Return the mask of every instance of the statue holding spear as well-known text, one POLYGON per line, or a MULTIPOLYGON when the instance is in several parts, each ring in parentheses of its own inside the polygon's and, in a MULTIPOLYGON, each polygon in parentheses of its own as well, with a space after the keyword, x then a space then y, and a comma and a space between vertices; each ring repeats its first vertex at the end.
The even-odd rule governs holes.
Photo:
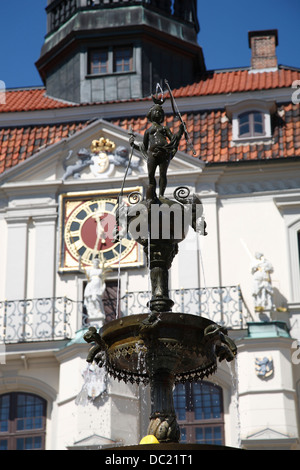
POLYGON ((166 126, 163 125, 165 115, 162 106, 166 98, 163 97, 163 91, 158 83, 156 90, 156 96, 152 95, 152 99, 154 103, 147 115, 148 120, 151 122, 151 126, 145 132, 142 144, 136 144, 133 135, 129 141, 131 146, 141 152, 147 162, 149 182, 147 190, 147 200, 153 202, 157 199, 156 190, 156 184, 155 173, 158 166, 160 172, 159 179, 159 197, 163 197, 167 184, 167 172, 170 162, 177 152, 182 135, 184 134, 186 139, 190 142, 185 123, 184 123, 176 105, 172 92, 166 79, 165 82, 169 91, 173 110, 181 122, 180 124, 179 131, 175 134, 166 126), (157 96, 159 88, 161 92, 161 97, 157 96))

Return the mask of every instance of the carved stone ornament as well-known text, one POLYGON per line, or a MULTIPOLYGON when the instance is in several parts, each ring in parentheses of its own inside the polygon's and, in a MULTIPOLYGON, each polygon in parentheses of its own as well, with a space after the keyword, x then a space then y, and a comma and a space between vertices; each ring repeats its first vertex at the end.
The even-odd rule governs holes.
MULTIPOLYGON (((78 151, 75 157, 73 150, 69 151, 68 155, 64 158, 63 163, 64 173, 62 177, 63 181, 71 177, 77 179, 81 178, 81 174, 84 169, 88 167, 94 176, 98 178, 106 177, 111 175, 116 168, 120 169, 125 172, 129 162, 129 148, 123 145, 118 146, 112 141, 104 137, 100 137, 99 140, 93 140, 90 149, 83 148, 78 151)), ((129 176, 134 170, 140 173, 144 172, 142 164, 143 158, 139 156, 131 160, 127 173, 129 176)))
POLYGON ((259 357, 255 358, 255 369, 256 375, 262 379, 266 379, 272 376, 274 372, 274 366, 272 357, 268 357, 264 356, 265 357, 259 357))

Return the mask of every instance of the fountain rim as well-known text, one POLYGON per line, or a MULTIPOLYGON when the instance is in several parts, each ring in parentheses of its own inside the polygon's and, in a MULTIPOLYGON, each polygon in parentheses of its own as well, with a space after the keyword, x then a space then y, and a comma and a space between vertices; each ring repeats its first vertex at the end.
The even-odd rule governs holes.
POLYGON ((169 312, 163 312, 158 315, 158 320, 151 324, 147 324, 148 314, 139 314, 123 317, 112 321, 102 327, 100 331, 101 338, 107 346, 106 351, 102 351, 99 356, 98 365, 106 367, 108 373, 119 380, 148 384, 152 375, 147 371, 140 371, 134 366, 130 365, 129 359, 140 352, 145 355, 155 357, 158 353, 159 348, 163 348, 167 355, 180 357, 182 361, 184 353, 188 357, 194 356, 194 367, 183 367, 173 370, 174 378, 174 383, 184 383, 188 381, 194 381, 201 380, 215 372, 217 368, 217 362, 212 345, 207 344, 207 350, 203 350, 204 331, 207 326, 214 325, 218 326, 215 322, 206 318, 189 314, 169 312), (152 344, 150 352, 146 349, 152 344), (121 366, 123 360, 126 366, 121 366), (200 358, 204 358, 202 365, 200 358))

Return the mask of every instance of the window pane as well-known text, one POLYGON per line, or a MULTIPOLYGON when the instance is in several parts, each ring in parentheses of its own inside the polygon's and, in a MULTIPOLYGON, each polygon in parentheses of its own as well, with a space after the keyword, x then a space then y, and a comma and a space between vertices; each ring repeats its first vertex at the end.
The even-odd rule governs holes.
POLYGON ((239 135, 242 136, 250 133, 250 117, 249 113, 244 113, 239 116, 239 135))
POLYGON ((263 117, 263 113, 255 111, 243 113, 239 116, 239 136, 249 136, 249 137, 257 135, 263 135, 264 133, 263 117))
POLYGON ((10 399, 9 395, 5 395, 1 397, 0 398, 0 432, 6 432, 8 431, 9 419, 9 413, 10 399))
POLYGON ((42 437, 40 436, 38 436, 34 438, 34 449, 41 449, 42 447, 42 437))
POLYGON ((185 404, 185 411, 181 416, 184 418, 180 428, 183 432, 185 442, 191 442, 223 445, 223 422, 222 424, 223 414, 222 389, 219 386, 206 382, 191 383, 184 385, 177 385, 174 392, 174 403, 177 415, 180 416, 185 404), (216 420, 220 420, 216 424, 216 420))
POLYGON ((114 71, 117 72, 124 72, 131 71, 132 69, 132 52, 131 48, 123 48, 121 49, 116 49, 115 52, 115 64, 114 71))
POLYGON ((255 123, 254 126, 254 133, 257 134, 261 134, 259 135, 263 134, 263 128, 262 124, 255 123))
POLYGON ((0 451, 3 450, 8 450, 8 441, 6 440, 0 440, 0 451))
POLYGON ((185 443, 187 442, 186 435, 186 428, 182 428, 184 427, 180 428, 181 436, 180 441, 181 443, 185 443))
POLYGON ((254 114, 253 112, 253 118, 255 123, 260 123, 262 124, 263 122, 262 113, 255 112, 254 114))
POLYGON ((198 426, 195 430, 195 439, 197 444, 201 444, 204 443, 203 430, 202 428, 198 428, 198 426))
POLYGON ((90 55, 90 70, 91 74, 96 74, 107 73, 108 71, 108 51, 102 50, 98 50, 100 51, 92 51, 90 55))
POLYGON ((254 112, 253 115, 253 120, 254 134, 257 135, 261 135, 264 133, 263 124, 263 117, 262 113, 258 112, 254 112))
POLYGON ((35 437, 17 438, 17 450, 41 450, 42 448, 42 438, 41 436, 37 436, 35 437))
POLYGON ((186 403, 185 386, 182 384, 178 384, 175 389, 174 394, 174 404, 177 414, 177 416, 178 420, 185 420, 186 416, 186 403))
POLYGON ((217 426, 213 428, 214 430, 214 444, 218 445, 222 445, 222 431, 220 426, 217 426))
POLYGON ((17 442, 16 450, 24 450, 25 444, 25 439, 23 438, 19 438, 18 437, 17 442))
POLYGON ((240 125, 244 124, 249 123, 249 113, 243 113, 245 114, 241 114, 239 117, 239 119, 240 125))
POLYGON ((196 443, 203 444, 207 444, 222 445, 222 435, 221 426, 209 426, 207 427, 196 427, 195 431, 196 443))
POLYGON ((202 419, 211 419, 213 414, 212 409, 212 399, 211 395, 212 391, 211 392, 212 387, 204 384, 197 384, 198 386, 194 393, 195 401, 194 405, 195 409, 195 419, 199 420, 202 419))
POLYGON ((259 124, 255 123, 254 126, 254 134, 257 135, 257 134, 262 135, 263 133, 263 128, 262 124, 259 124))
POLYGON ((217 418, 221 418, 221 407, 220 394, 218 393, 212 393, 212 418, 217 419, 217 418))
POLYGON ((249 134, 250 130, 250 114, 248 113, 244 113, 240 115, 239 116, 239 135, 242 136, 249 134))
POLYGON ((18 431, 24 430, 39 429, 42 427, 43 408, 43 404, 41 399, 37 397, 30 395, 22 394, 18 394, 17 400, 16 421, 16 427, 18 431))
POLYGON ((208 427, 206 428, 205 429, 205 434, 204 432, 205 437, 204 438, 204 442, 208 444, 213 444, 213 429, 212 427, 208 427))
POLYGON ((44 433, 46 402, 41 398, 33 394, 13 392, 9 394, 0 396, 0 431, 2 434, 2 438, 0 441, 0 450, 6 450, 11 449, 13 450, 42 449, 44 444, 43 435, 36 436, 32 434, 32 430, 39 429, 44 433))
POLYGON ((242 135, 249 134, 250 130, 250 127, 248 123, 244 123, 246 124, 240 125, 239 132, 239 134, 242 135))

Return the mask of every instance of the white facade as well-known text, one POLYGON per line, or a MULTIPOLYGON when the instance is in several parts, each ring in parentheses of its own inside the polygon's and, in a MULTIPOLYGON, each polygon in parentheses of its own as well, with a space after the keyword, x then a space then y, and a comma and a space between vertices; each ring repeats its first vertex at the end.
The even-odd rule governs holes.
MULTIPOLYGON (((170 167, 166 197, 170 197, 177 186, 185 185, 199 195, 203 203, 208 235, 203 237, 190 231, 186 240, 181 243, 170 273, 170 291, 180 299, 173 310, 180 311, 181 304, 189 309, 186 313, 197 313, 198 303, 188 304, 183 289, 208 289, 212 287, 240 286, 244 303, 235 290, 236 307, 231 315, 223 305, 231 336, 238 346, 237 367, 221 363, 216 374, 208 379, 223 388, 225 444, 234 447, 273 449, 299 449, 299 386, 300 376, 295 340, 300 341, 299 313, 300 309, 298 232, 300 225, 300 181, 297 162, 276 162, 254 163, 244 166, 225 164, 208 166, 188 155, 178 152, 170 167), (271 322, 262 321, 253 304, 251 265, 256 250, 262 252, 273 265, 272 281, 275 307, 269 318, 271 322), (263 357, 272 358, 273 372, 267 377, 257 375, 256 360, 263 357), (253 325, 255 333, 247 334, 247 322, 253 325), (290 329, 289 334, 281 325, 286 321, 290 329)), ((64 170, 62 162, 71 149, 75 156, 80 148, 90 148, 92 141, 102 136, 120 145, 128 146, 128 134, 123 130, 101 120, 97 120, 79 133, 43 150, 2 175, 0 190, 0 288, 1 310, 0 324, 1 338, 5 345, 5 363, 0 365, 0 394, 17 391, 34 393, 47 400, 46 449, 68 449, 137 444, 146 433, 149 413, 149 391, 142 386, 133 386, 108 379, 105 393, 85 406, 74 403, 84 383, 82 373, 87 366, 85 359, 89 346, 80 340, 82 318, 75 306, 66 323, 59 317, 55 339, 36 341, 38 334, 44 333, 51 323, 50 312, 41 316, 35 308, 28 309, 24 329, 26 342, 18 342, 24 310, 19 309, 17 318, 14 300, 49 298, 60 299, 63 316, 65 296, 75 302, 82 302, 85 277, 81 272, 59 272, 62 229, 60 215, 60 195, 76 193, 85 194, 118 192, 126 169, 114 166, 109 177, 95 176, 90 167, 85 168, 77 179, 72 176, 63 181, 64 170), (72 341, 63 338, 65 333, 72 341)), ((126 292, 148 291, 150 284, 143 254, 138 267, 120 268, 121 308, 122 314, 139 312, 139 304, 129 306, 126 292)), ((144 172, 133 171, 126 181, 126 188, 145 188, 148 180, 144 163, 144 172)), ((211 300, 204 313, 217 322, 223 320, 218 312, 215 316, 214 305, 211 300)), ((108 274, 108 279, 118 279, 118 268, 108 274)))

